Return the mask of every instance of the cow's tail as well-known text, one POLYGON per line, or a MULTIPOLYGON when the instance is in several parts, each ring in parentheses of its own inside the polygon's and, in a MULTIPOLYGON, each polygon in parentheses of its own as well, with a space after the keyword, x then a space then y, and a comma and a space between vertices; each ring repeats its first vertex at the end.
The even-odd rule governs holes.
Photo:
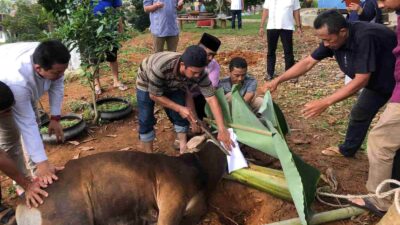
POLYGON ((40 211, 36 208, 30 208, 25 205, 25 204, 21 204, 17 206, 16 211, 16 221, 18 225, 42 225, 42 216, 40 211))

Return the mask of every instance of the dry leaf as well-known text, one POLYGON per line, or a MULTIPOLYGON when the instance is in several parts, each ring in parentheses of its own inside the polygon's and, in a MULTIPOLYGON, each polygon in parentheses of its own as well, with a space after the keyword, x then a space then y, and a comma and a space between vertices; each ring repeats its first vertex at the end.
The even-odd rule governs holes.
POLYGON ((80 144, 80 142, 76 141, 68 141, 68 143, 76 146, 80 144))
POLYGON ((84 143, 89 142, 97 139, 95 138, 91 138, 87 139, 81 142, 84 143))
POLYGON ((80 156, 81 152, 79 152, 75 155, 74 155, 72 159, 78 159, 80 156))
POLYGON ((108 134, 110 135, 106 135, 106 137, 110 137, 115 138, 118 136, 114 134, 108 134))
POLYGON ((93 147, 79 147, 80 150, 85 151, 90 151, 96 149, 93 147))
POLYGON ((129 147, 125 147, 127 148, 123 148, 116 151, 127 151, 133 148, 129 147))

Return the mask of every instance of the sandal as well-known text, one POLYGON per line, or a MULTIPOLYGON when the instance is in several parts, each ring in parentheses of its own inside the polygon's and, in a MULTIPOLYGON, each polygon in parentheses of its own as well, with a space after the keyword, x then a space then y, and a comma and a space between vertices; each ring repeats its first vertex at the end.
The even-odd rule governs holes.
POLYGON ((348 199, 348 204, 352 205, 353 206, 367 210, 375 215, 379 217, 383 217, 385 215, 386 211, 383 211, 379 209, 367 198, 362 198, 364 202, 365 205, 360 205, 349 200, 348 199))
POLYGON ((124 91, 128 89, 128 87, 122 83, 118 83, 120 84, 114 85, 114 87, 120 89, 118 90, 124 91))
POLYGON ((328 156, 343 157, 343 156, 340 152, 338 148, 339 147, 329 147, 321 151, 322 154, 328 156))

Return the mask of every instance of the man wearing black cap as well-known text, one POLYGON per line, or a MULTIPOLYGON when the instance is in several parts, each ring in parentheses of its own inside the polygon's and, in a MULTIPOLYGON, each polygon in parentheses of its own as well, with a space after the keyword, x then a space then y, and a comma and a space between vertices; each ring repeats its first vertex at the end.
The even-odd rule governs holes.
POLYGON ((177 137, 180 143, 180 152, 184 153, 186 149, 188 127, 189 129, 189 122, 193 130, 198 130, 197 118, 191 93, 189 91, 189 87, 195 85, 199 86, 201 92, 205 97, 215 118, 218 129, 218 138, 229 150, 232 144, 229 133, 225 127, 221 109, 217 99, 214 95, 215 91, 204 68, 207 66, 207 53, 203 48, 194 45, 187 48, 183 54, 172 52, 162 52, 153 54, 143 60, 138 70, 138 74, 136 83, 137 87, 137 101, 139 106, 139 137, 143 145, 143 149, 147 152, 151 152, 153 148, 153 142, 155 138, 154 126, 156 122, 154 115, 154 106, 155 102, 163 106, 177 133, 177 137))
MULTIPOLYGON (((207 63, 206 72, 208 73, 208 77, 211 82, 213 87, 217 89, 220 75, 220 66, 214 58, 221 44, 221 42, 218 38, 207 33, 204 33, 198 45, 206 51, 207 55, 207 63)), ((205 107, 206 101, 199 88, 194 86, 191 91, 195 105, 197 115, 199 119, 203 119, 206 116, 204 111, 205 107)))

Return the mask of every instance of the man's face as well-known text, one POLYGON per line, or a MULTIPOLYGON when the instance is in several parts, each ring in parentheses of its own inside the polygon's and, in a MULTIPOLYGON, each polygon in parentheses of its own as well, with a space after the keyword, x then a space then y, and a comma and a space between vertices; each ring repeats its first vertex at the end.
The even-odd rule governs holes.
POLYGON ((242 84, 242 83, 244 80, 245 76, 247 72, 247 68, 241 68, 233 67, 233 69, 234 70, 230 71, 230 77, 232 84, 242 84))
POLYGON ((181 71, 183 71, 183 73, 188 79, 199 78, 203 72, 205 68, 206 67, 195 67, 191 66, 187 67, 182 63, 181 64, 181 71))
POLYGON ((207 54, 207 64, 209 64, 214 58, 216 54, 216 52, 212 51, 212 50, 204 46, 202 46, 205 50, 207 54))
POLYGON ((68 66, 68 64, 57 64, 57 63, 53 65, 52 66, 50 69, 46 70, 42 68, 39 64, 34 64, 35 71, 44 78, 46 79, 53 80, 51 81, 57 80, 60 78, 61 78, 68 66))
POLYGON ((324 26, 319 29, 316 30, 316 34, 323 42, 324 46, 333 50, 337 50, 338 49, 344 45, 347 39, 347 35, 348 31, 346 28, 342 28, 339 32, 338 34, 329 34, 327 26, 324 26))
POLYGON ((398 0, 379 0, 377 1, 378 3, 378 7, 381 8, 395 10, 399 10, 400 8, 400 1, 398 0))

